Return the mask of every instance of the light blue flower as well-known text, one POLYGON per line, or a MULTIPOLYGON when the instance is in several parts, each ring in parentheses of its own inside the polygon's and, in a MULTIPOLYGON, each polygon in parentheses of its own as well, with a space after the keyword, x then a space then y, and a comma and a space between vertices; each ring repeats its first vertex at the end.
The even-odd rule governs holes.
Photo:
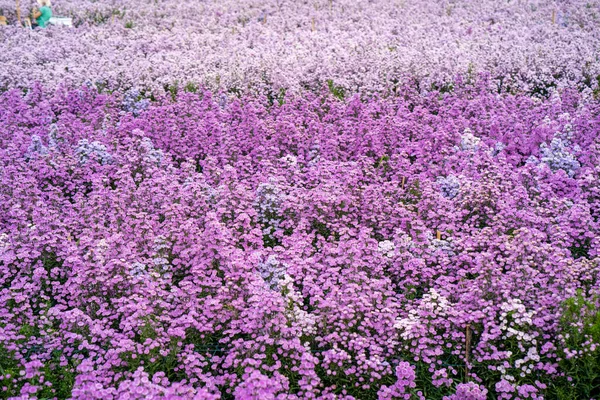
POLYGON ((31 139, 32 143, 29 146, 25 155, 25 158, 28 160, 35 158, 37 156, 43 156, 48 154, 48 149, 43 143, 41 139, 38 135, 32 135, 31 139))
POLYGON ((460 187, 461 187, 459 179, 453 175, 449 175, 448 177, 437 177, 437 182, 440 188, 442 195, 447 198, 452 199, 458 195, 460 191, 460 187))
POLYGON ((97 141, 90 142, 86 139, 81 139, 78 144, 75 150, 76 154, 78 154, 80 158, 80 163, 85 164, 89 160, 90 156, 94 155, 98 159, 102 165, 109 164, 112 162, 112 155, 108 153, 106 147, 101 143, 97 141))
MULTIPOLYGON (((572 152, 568 141, 557 137, 555 137, 550 144, 542 143, 540 147, 541 153, 541 162, 545 163, 554 171, 561 169, 565 171, 569 177, 573 177, 581 165, 572 152)), ((572 150, 578 150, 576 147, 572 150)))
POLYGON ((122 105, 123 110, 127 112, 131 112, 135 117, 139 116, 141 112, 147 108, 150 104, 148 99, 141 98, 140 92, 136 89, 131 89, 124 94, 122 105))

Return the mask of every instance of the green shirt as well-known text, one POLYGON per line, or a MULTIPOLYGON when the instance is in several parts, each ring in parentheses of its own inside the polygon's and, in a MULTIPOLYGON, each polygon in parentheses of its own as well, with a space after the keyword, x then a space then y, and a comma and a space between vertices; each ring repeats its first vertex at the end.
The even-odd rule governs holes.
POLYGON ((52 16, 52 12, 50 7, 44 6, 39 9, 41 14, 36 20, 38 26, 42 28, 46 27, 49 20, 52 16))

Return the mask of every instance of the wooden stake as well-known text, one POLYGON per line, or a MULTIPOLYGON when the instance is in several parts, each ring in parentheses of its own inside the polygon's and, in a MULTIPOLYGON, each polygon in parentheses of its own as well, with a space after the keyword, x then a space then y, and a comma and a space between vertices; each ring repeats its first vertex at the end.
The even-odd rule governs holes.
POLYGON ((313 16, 311 23, 311 29, 314 33, 315 29, 315 21, 313 16))
POLYGON ((556 11, 554 8, 552 11, 552 24, 555 24, 556 18, 556 11))
POLYGON ((22 26, 21 17, 20 4, 19 0, 16 0, 16 14, 19 27, 20 26, 22 26))
POLYGON ((407 178, 403 177, 402 176, 401 184, 401 188, 404 189, 405 183, 405 179, 407 178))
POLYGON ((471 346, 472 334, 470 324, 466 324, 466 340, 465 361, 466 361, 465 368, 465 381, 469 381, 469 370, 470 358, 471 346))
POLYGON ((441 240, 441 232, 438 230, 436 230, 436 236, 437 240, 441 240))

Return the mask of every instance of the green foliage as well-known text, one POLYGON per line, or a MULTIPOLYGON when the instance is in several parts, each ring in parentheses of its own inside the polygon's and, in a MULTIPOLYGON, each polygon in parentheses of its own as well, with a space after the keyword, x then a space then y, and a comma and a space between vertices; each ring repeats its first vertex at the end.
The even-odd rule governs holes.
POLYGON ((184 91, 190 93, 197 93, 199 89, 199 86, 196 84, 192 82, 188 82, 184 88, 184 91))
POLYGON ((600 396, 600 342, 600 311, 598 307, 600 296, 586 297, 580 289, 575 297, 569 299, 565 302, 561 322, 561 332, 564 342, 559 346, 560 370, 573 379, 570 381, 565 378, 553 381, 551 388, 553 394, 552 398, 564 400, 589 399, 600 396))
POLYGON ((279 89, 279 94, 277 98, 278 103, 281 107, 285 102, 285 97, 287 90, 288 89, 282 88, 279 89))
POLYGON ((390 160, 389 156, 385 155, 383 155, 375 162, 374 167, 377 168, 381 168, 379 167, 386 169, 388 168, 388 161, 390 160))
POLYGON ((98 94, 102 94, 107 88, 107 83, 104 81, 96 81, 95 84, 98 94))
POLYGON ((474 84, 476 80, 475 66, 474 65, 471 61, 468 66, 466 81, 467 79, 467 84, 474 84))
MULTIPOLYGON (((168 379, 174 381, 185 379, 181 371, 176 371, 180 363, 179 355, 182 349, 177 339, 172 339, 167 348, 160 346, 152 348, 146 353, 141 354, 132 352, 121 353, 120 357, 126 364, 117 371, 134 371, 141 367, 151 376, 158 372, 163 372, 168 379), (168 354, 160 353, 164 350, 168 350, 168 354)), ((155 316, 146 316, 144 325, 138 328, 135 340, 138 343, 143 344, 156 339, 158 335, 156 331, 156 326, 158 323, 155 316)))
POLYGON ((13 378, 19 376, 20 366, 18 362, 14 358, 14 354, 8 351, 4 346, 0 345, 0 374, 3 377, 0 381, 0 386, 7 387, 7 392, 0 392, 0 396, 10 395, 18 393, 17 388, 15 383, 13 383, 13 378))
POLYGON ((313 219, 311 222, 311 228, 314 233, 315 231, 315 240, 317 235, 321 236, 326 240, 331 236, 332 232, 328 226, 328 224, 317 219, 313 219))
POLYGON ((243 94, 243 92, 241 88, 235 87, 232 87, 228 88, 227 92, 234 95, 239 98, 241 98, 243 94))
MULTIPOLYGON (((37 386, 39 390, 36 394, 37 398, 44 399, 57 398, 61 399, 70 398, 75 378, 75 366, 70 357, 62 357, 62 352, 58 350, 51 352, 50 356, 42 360, 43 364, 36 376, 23 378, 21 374, 25 369, 21 361, 18 360, 13 351, 9 351, 0 343, 0 389, 5 386, 6 390, 0 390, 0 398, 17 396, 26 382, 33 386, 37 386)), ((20 328, 19 333, 25 337, 19 342, 26 342, 33 336, 39 336, 40 333, 37 327, 25 324, 20 328)), ((31 355, 42 349, 38 346, 32 345, 26 354, 25 352, 23 361, 29 360, 31 355)))
POLYGON ((94 25, 99 25, 111 22, 116 18, 122 20, 126 14, 126 10, 122 10, 118 8, 115 8, 107 12, 99 11, 101 10, 88 11, 83 18, 78 18, 74 15, 74 24, 76 28, 86 21, 91 21, 94 25))
POLYGON ((170 94, 173 101, 175 101, 177 97, 177 95, 179 91, 179 83, 176 79, 173 83, 164 85, 165 92, 169 93, 170 94))
POLYGON ((329 79, 327 82, 328 87, 333 96, 339 99, 340 100, 344 100, 345 96, 346 95, 345 90, 342 86, 338 86, 334 84, 333 80, 329 79))
POLYGON ((407 300, 413 300, 422 298, 422 297, 425 292, 422 286, 418 285, 414 285, 410 284, 411 285, 405 285, 401 292, 407 300))
POLYGON ((600 76, 599 74, 596 78, 597 85, 593 92, 594 99, 600 99, 600 76))
POLYGON ((506 233, 506 235, 510 236, 510 237, 514 238, 515 234, 517 230, 517 229, 513 227, 514 228, 509 228, 506 233))
POLYGON ((408 205, 416 205, 420 203, 422 195, 422 190, 420 187, 420 183, 418 179, 410 181, 406 184, 406 188, 404 196, 402 200, 403 204, 408 205))
POLYGON ((278 105, 281 106, 285 103, 285 96, 287 91, 288 90, 284 88, 280 88, 277 92, 270 90, 267 94, 267 98, 269 102, 269 105, 272 106, 277 102, 278 105))
POLYGON ((446 83, 439 85, 435 83, 434 82, 431 86, 431 91, 437 91, 441 94, 448 93, 452 93, 454 89, 454 83, 450 82, 451 83, 446 83))
POLYGON ((583 257, 589 259, 590 257, 589 252, 591 249, 591 239, 587 238, 581 240, 577 240, 575 244, 569 248, 570 251, 573 258, 576 259, 583 257))
POLYGON ((553 82, 541 82, 539 83, 534 85, 532 89, 530 91, 530 95, 533 97, 537 97, 545 99, 549 98, 552 90, 554 88, 556 88, 556 84, 553 82))
POLYGON ((125 24, 125 28, 127 29, 131 29, 135 26, 134 25, 133 21, 127 21, 125 24))
MULTIPOLYGON (((417 385, 417 389, 422 392, 426 399, 441 399, 452 394, 454 389, 445 385, 437 386, 433 384, 429 365, 423 362, 416 362, 416 377, 415 381, 417 385)), ((407 358, 411 356, 407 354, 407 358)), ((458 380, 457 378, 457 382, 460 383, 458 380)))

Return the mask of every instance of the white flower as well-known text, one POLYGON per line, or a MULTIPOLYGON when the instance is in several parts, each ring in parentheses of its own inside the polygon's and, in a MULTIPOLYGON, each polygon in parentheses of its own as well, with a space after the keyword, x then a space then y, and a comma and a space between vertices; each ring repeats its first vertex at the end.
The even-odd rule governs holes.
POLYGON ((285 156, 280 158, 280 160, 284 163, 289 166, 296 166, 297 164, 297 157, 289 154, 285 156))
POLYGON ((540 358, 536 348, 535 347, 531 347, 528 351, 527 356, 529 359, 536 362, 540 360, 540 358))
POLYGON ((378 245, 378 250, 385 256, 389 258, 393 257, 395 252, 395 245, 392 241, 388 240, 384 240, 386 241, 379 242, 378 245))
POLYGON ((460 146, 463 151, 475 151, 478 149, 481 139, 473 135, 471 129, 467 128, 464 131, 463 135, 461 135, 461 139, 460 146))

